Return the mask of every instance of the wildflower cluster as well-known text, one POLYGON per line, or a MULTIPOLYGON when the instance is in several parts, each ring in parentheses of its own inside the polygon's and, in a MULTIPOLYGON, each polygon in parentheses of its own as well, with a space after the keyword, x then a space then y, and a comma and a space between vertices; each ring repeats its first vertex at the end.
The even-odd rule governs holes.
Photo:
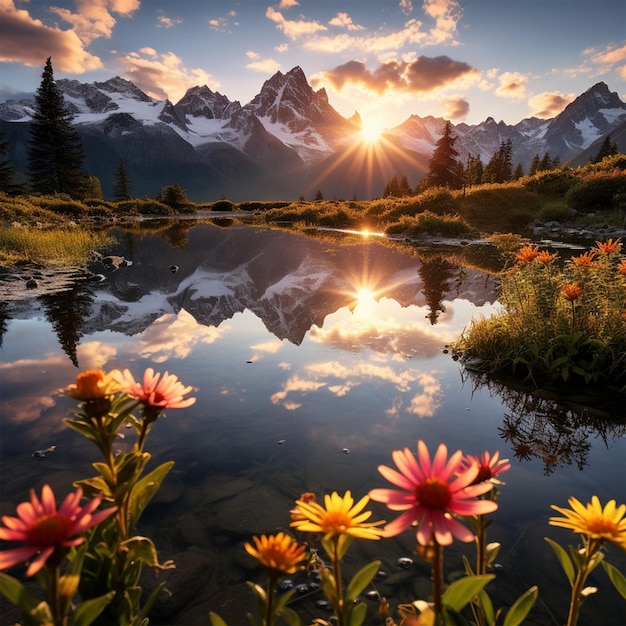
POLYGON ((539 380, 575 381, 585 384, 601 384, 619 389, 626 388, 626 259, 622 251, 623 245, 620 240, 609 239, 605 242, 597 241, 594 247, 561 263, 558 255, 531 245, 522 246, 514 256, 514 264, 502 274, 500 301, 504 309, 492 318, 473 322, 454 347, 464 360, 471 359, 485 370, 495 374, 511 373, 539 380))

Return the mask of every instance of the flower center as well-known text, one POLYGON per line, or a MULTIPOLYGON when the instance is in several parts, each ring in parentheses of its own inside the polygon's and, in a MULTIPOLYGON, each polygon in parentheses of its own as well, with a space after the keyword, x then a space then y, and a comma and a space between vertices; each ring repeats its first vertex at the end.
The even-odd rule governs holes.
POLYGON ((587 519, 586 526, 591 534, 604 535, 613 535, 617 532, 617 528, 614 522, 605 518, 605 517, 598 516, 587 519))
POLYGON ((447 509, 451 498, 449 484, 436 477, 430 477, 416 487, 415 492, 416 498, 420 505, 428 509, 443 510, 447 509))
POLYGON ((336 534, 345 532, 352 524, 352 518, 348 515, 341 511, 333 511, 326 514, 322 520, 320 525, 325 533, 331 532, 336 534))
POLYGON ((56 514, 45 515, 35 520, 31 527, 26 531, 27 541, 30 545, 42 546, 47 546, 60 543, 68 538, 72 525, 72 521, 68 518, 56 514))

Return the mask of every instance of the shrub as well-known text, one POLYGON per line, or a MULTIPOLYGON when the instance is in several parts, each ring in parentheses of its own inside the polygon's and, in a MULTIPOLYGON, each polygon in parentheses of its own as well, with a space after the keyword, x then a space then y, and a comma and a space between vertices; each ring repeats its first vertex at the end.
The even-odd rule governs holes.
POLYGON ((564 200, 554 200, 543 205, 537 216, 538 219, 545 221, 564 221, 571 217, 570 210, 564 200))
POLYGON ((572 187, 577 183, 579 179, 575 175, 572 170, 564 169, 554 170, 542 171, 531 177, 526 178, 524 182, 524 187, 530 191, 553 197, 558 197, 562 196, 572 187))
POLYGON ((116 203, 117 211, 129 215, 134 215, 138 214, 145 215, 171 215, 175 212, 171 207, 156 200, 148 199, 134 199, 116 203))
POLYGON ((437 215, 429 211, 426 211, 414 216, 401 216, 398 221, 387 226, 385 232, 388 234, 400 234, 408 236, 419 236, 425 234, 436 235, 440 235, 448 237, 454 237, 470 233, 471 229, 465 221, 457 215, 437 215))
POLYGON ((211 210, 217 212, 229 212, 235 210, 236 205, 230 201, 226 200, 220 200, 215 202, 211 206, 211 210))
POLYGON ((581 212, 610 210, 616 208, 617 197, 626 193, 626 174, 613 175, 600 172, 589 177, 575 185, 565 194, 565 199, 569 207, 581 212))

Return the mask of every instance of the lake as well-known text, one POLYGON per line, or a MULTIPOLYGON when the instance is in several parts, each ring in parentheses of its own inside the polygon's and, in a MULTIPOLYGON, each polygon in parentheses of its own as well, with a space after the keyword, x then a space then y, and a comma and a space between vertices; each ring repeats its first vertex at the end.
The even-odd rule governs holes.
MULTIPOLYGON (((548 526, 552 503, 566 508, 568 497, 624 503, 626 491, 625 414, 624 400, 545 390, 532 394, 523 387, 470 374, 454 359, 448 348, 473 318, 490 315, 499 309, 497 277, 467 259, 492 256, 490 248, 391 245, 378 236, 318 231, 314 236, 242 224, 230 219, 150 221, 112 230, 119 243, 89 265, 96 277, 61 290, 49 289, 34 296, 5 285, 2 313, 0 458, 1 462, 1 513, 13 516, 16 504, 47 482, 60 497, 70 490, 73 480, 90 476, 97 451, 62 423, 75 405, 57 391, 75 380, 78 370, 128 368, 139 378, 147 367, 176 374, 199 398, 191 408, 169 411, 154 427, 146 447, 156 464, 172 459, 176 464, 155 500, 144 513, 138 533, 153 536, 162 560, 173 558, 177 565, 150 621, 156 624, 208 624, 208 609, 218 612, 231 624, 246 624, 245 610, 255 610, 245 580, 265 580, 242 546, 253 535, 287 529, 294 501, 306 490, 321 495, 350 489, 357 500, 374 487, 387 486, 376 467, 391 462, 391 451, 425 441, 432 453, 440 442, 469 454, 498 451, 511 461, 488 538, 503 544, 490 590, 495 606, 508 605, 533 584, 539 585, 539 599, 531 615, 533 624, 563 624, 568 611, 569 585, 544 537, 549 536, 564 544, 576 542, 574 533, 548 526)), ((385 595, 393 607, 428 594, 430 570, 414 553, 414 532, 378 542, 354 541, 346 561, 347 573, 378 557, 384 572, 369 591, 385 595), (412 558, 411 567, 399 567, 398 558, 412 558)), ((586 601, 579 624, 623 624, 625 606, 599 567, 591 582, 600 590, 586 601)), ((446 572, 452 579, 462 571, 462 554, 473 555, 472 547, 456 543, 445 552, 446 572)), ((304 617, 331 615, 315 603, 322 596, 311 588, 293 603, 304 617)), ((374 519, 392 519, 395 515, 373 502, 374 519)), ((609 550, 608 561, 623 568, 624 557, 609 550)), ((152 572, 145 573, 146 588, 156 585, 152 572)), ((292 577, 295 585, 307 582, 303 574, 292 577)), ((119 440, 120 451, 132 445, 132 441, 119 440)), ((373 624, 377 601, 371 599, 373 624)))

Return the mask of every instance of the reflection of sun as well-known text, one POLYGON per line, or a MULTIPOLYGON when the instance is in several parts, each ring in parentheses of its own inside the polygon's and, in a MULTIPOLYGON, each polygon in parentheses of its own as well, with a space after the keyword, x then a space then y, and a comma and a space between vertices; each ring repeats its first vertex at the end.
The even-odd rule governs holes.
POLYGON ((372 305, 375 301, 375 294, 371 289, 367 288, 362 288, 357 291, 356 296, 357 301, 359 305, 372 305))

